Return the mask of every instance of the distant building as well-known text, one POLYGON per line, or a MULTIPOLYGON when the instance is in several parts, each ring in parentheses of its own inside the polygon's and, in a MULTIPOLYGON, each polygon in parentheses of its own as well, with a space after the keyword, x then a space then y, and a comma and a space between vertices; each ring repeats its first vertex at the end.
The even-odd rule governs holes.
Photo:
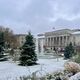
POLYGON ((17 47, 20 47, 24 44, 25 40, 26 34, 16 34, 15 36, 17 40, 17 44, 18 42, 17 47))
MULTIPOLYGON (((17 40, 17 47, 21 47, 25 42, 26 41, 25 38, 27 34, 16 34, 15 36, 17 40)), ((35 37, 33 41, 36 43, 36 39, 35 37)))
POLYGON ((44 34, 39 34, 38 37, 38 39, 36 39, 37 43, 37 47, 36 45, 38 53, 43 53, 44 52, 45 40, 44 34))
MULTIPOLYGON (((79 49, 80 45, 80 29, 76 29, 72 30, 68 29, 60 29, 62 30, 58 30, 50 32, 46 32, 42 34, 38 34, 38 37, 36 38, 34 38, 34 40, 36 48, 36 52, 39 53, 43 54, 46 50, 48 50, 53 51, 54 49, 55 48, 60 49, 64 49, 71 41, 72 43, 76 48, 78 46, 79 49)), ((16 34, 15 36, 17 40, 17 44, 18 42, 17 47, 20 47, 24 44, 25 40, 26 34, 16 34)))
POLYGON ((42 34, 40 34, 38 35, 39 38, 38 38, 38 51, 41 52, 45 50, 45 47, 46 49, 54 50, 54 47, 58 49, 64 49, 71 41, 74 46, 80 46, 80 29, 74 29, 74 30, 70 30, 70 29, 61 29, 61 30, 56 30, 57 31, 47 32, 42 35, 42 34), (45 36, 43 37, 43 36, 45 36), (42 48, 43 48, 43 49, 42 48), (42 49, 42 50, 41 49, 42 49), (41 50, 41 51, 40 51, 41 50))

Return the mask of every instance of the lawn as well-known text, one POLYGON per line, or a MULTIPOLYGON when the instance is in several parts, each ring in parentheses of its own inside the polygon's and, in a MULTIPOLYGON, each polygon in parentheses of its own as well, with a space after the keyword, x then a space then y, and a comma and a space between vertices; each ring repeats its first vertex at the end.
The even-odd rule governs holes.
POLYGON ((0 80, 15 80, 15 79, 20 77, 21 76, 27 76, 32 74, 33 72, 38 71, 37 75, 40 76, 42 76, 48 73, 51 73, 57 70, 63 70, 64 68, 64 64, 66 61, 61 58, 60 58, 58 62, 57 59, 40 59, 36 62, 40 64, 39 65, 31 66, 20 66, 16 63, 11 61, 0 62, 0 80))

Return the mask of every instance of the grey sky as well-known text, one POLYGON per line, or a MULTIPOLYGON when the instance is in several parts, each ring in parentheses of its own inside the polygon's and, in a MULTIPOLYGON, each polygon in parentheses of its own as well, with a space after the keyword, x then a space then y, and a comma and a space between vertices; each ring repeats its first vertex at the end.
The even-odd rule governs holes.
POLYGON ((52 31, 53 29, 51 28, 55 27, 55 29, 69 28, 73 29, 71 28, 80 28, 80 0, 0 0, 0 25, 7 26, 14 30, 15 33, 25 33, 29 30, 31 30, 33 34, 35 34, 42 33, 48 31, 52 31))

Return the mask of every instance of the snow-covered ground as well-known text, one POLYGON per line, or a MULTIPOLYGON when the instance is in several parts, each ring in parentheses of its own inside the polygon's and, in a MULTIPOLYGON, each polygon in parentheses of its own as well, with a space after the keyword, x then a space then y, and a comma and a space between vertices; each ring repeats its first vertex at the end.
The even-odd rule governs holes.
POLYGON ((42 74, 38 73, 38 76, 41 76, 46 74, 47 73, 51 73, 57 70, 65 69, 64 68, 64 66, 65 60, 61 59, 60 58, 58 62, 57 59, 39 59, 38 62, 40 65, 30 66, 25 66, 27 67, 21 66, 19 66, 13 62, 10 61, 0 62, 0 80, 15 80, 15 78, 19 78, 21 76, 25 76, 32 75, 30 74, 36 71, 41 72, 41 73, 42 74))
POLYGON ((78 72, 78 73, 72 76, 71 76, 69 80, 80 80, 80 72, 78 72))

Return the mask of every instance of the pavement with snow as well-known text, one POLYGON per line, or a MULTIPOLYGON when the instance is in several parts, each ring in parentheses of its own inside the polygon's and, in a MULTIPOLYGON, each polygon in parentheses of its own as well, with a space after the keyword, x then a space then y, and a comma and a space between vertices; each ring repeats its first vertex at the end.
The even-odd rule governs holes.
POLYGON ((36 75, 40 76, 45 75, 47 73, 51 73, 57 70, 63 70, 64 68, 64 64, 66 61, 61 58, 60 58, 58 62, 57 59, 40 59, 36 62, 40 64, 39 65, 31 66, 25 66, 27 67, 23 66, 20 66, 17 64, 11 61, 0 62, 0 80, 15 80, 15 79, 20 77, 21 76, 27 76, 32 74, 32 73, 36 71, 40 72, 36 75))

